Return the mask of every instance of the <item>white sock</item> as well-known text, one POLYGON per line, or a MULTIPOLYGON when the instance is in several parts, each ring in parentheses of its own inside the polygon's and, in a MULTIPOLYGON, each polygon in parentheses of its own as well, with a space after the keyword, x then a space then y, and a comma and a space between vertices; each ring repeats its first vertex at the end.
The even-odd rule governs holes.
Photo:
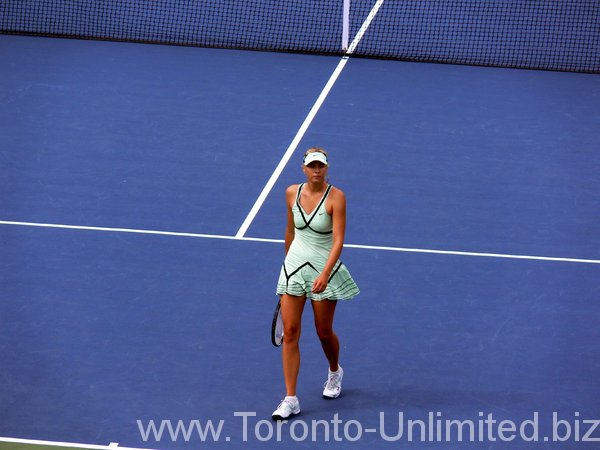
POLYGON ((294 403, 297 403, 298 401, 297 396, 286 396, 285 399, 286 401, 290 401, 294 403))

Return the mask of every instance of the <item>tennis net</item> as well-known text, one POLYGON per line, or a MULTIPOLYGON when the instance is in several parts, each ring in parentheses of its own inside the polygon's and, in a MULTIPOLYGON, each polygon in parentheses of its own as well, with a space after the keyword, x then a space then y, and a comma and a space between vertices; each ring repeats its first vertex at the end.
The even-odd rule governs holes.
POLYGON ((353 55, 418 61, 600 73, 600 0, 254 0, 1 0, 0 5, 0 32, 8 33, 229 48, 275 51, 310 52, 325 54, 342 54, 347 50, 346 42, 353 39, 377 2, 380 7, 370 26, 352 51, 353 55))

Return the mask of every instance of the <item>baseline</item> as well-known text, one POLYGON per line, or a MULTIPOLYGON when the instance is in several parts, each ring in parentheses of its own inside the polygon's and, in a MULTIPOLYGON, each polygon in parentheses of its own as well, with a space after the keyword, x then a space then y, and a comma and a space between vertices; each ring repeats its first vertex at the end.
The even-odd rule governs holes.
POLYGON ((50 447, 65 448, 99 450, 153 450, 151 449, 147 449, 127 447, 122 447, 118 446, 118 443, 111 443, 108 445, 86 444, 37 440, 16 438, 2 437, 0 435, 0 444, 4 443, 15 444, 20 444, 24 446, 23 449, 25 450, 26 446, 37 446, 50 447))

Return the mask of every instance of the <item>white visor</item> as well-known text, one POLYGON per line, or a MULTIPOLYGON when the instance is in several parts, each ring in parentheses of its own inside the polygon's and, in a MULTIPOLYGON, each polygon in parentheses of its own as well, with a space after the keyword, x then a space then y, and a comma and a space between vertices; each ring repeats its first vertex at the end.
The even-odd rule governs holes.
POLYGON ((324 165, 328 165, 327 157, 322 153, 320 152, 315 151, 310 153, 305 156, 304 161, 304 165, 306 166, 310 164, 311 162, 318 161, 324 164, 324 165))

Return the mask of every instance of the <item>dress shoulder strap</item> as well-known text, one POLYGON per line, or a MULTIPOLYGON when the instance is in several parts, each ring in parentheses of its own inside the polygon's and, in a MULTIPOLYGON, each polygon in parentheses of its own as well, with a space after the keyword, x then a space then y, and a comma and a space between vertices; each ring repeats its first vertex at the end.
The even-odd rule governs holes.
POLYGON ((298 203, 300 198, 302 189, 304 185, 304 183, 302 183, 298 185, 296 197, 296 202, 298 203))

